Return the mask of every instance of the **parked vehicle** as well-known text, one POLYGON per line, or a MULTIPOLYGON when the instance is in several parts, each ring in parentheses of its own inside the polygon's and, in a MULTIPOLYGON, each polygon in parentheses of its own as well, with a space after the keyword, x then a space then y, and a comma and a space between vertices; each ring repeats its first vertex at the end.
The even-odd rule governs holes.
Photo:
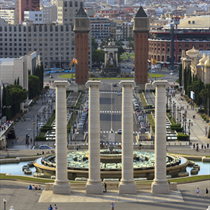
POLYGON ((53 148, 47 145, 40 145, 39 149, 51 149, 53 148))

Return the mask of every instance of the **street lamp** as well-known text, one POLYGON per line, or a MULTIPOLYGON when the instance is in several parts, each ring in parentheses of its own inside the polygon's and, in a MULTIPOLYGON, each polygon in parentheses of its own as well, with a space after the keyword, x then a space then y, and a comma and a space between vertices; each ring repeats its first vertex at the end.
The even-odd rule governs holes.
POLYGON ((6 198, 3 198, 4 206, 4 210, 6 210, 6 198))
POLYGON ((189 128, 188 126, 189 130, 189 146, 190 144, 190 130, 191 120, 189 118, 189 128))

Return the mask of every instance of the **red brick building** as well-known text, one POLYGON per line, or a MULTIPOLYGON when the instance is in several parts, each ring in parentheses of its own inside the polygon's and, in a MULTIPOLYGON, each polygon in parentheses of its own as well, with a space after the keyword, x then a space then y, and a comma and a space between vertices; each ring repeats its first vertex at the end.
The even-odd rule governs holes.
POLYGON ((149 23, 149 19, 146 14, 142 7, 140 7, 134 19, 134 24, 133 28, 134 34, 134 42, 135 48, 134 46, 135 52, 135 81, 136 83, 139 87, 144 89, 145 83, 149 82, 148 81, 148 69, 147 65, 148 55, 148 39, 149 23))
POLYGON ((78 64, 76 64, 76 83, 79 84, 85 84, 88 79, 88 72, 89 68, 88 63, 88 47, 89 37, 88 39, 90 28, 90 22, 88 17, 83 8, 82 2, 79 10, 75 17, 74 22, 74 29, 73 29, 75 33, 75 56, 78 61, 78 64))
POLYGON ((25 20, 24 19, 24 11, 39 11, 40 9, 40 4, 39 0, 15 0, 15 18, 16 24, 21 24, 21 21, 25 20))
MULTIPOLYGON (((174 47, 174 61, 176 61, 176 55, 177 57, 177 62, 180 63, 180 59, 182 54, 182 50, 186 51, 193 48, 193 47, 198 50, 210 50, 210 23, 208 20, 209 16, 194 16, 184 20, 180 22, 180 25, 178 25, 177 33, 177 44, 175 40, 174 47), (177 47, 177 55, 176 52, 176 45, 177 47)), ((170 62, 171 56, 171 40, 170 27, 166 25, 164 28, 157 30, 151 30, 149 33, 149 59, 153 58, 160 62, 170 62)))

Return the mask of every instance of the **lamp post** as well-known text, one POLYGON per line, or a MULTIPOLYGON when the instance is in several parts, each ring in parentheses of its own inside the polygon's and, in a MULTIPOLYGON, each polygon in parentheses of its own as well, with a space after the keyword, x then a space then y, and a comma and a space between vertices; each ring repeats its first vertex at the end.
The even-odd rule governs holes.
POLYGON ((180 119, 179 117, 180 123, 180 127, 181 125, 181 107, 180 107, 179 111, 180 119))
POLYGON ((3 198, 4 208, 4 210, 6 210, 6 198, 3 198))
POLYGON ((188 126, 189 130, 189 146, 190 144, 190 130, 191 120, 189 118, 189 128, 188 126))
POLYGON ((33 116, 33 146, 35 146, 35 116, 33 116))
POLYGON ((183 135, 184 133, 184 117, 185 117, 183 113, 183 135))
POLYGON ((167 95, 167 107, 166 107, 168 110, 168 99, 169 95, 167 91, 166 97, 167 95))
POLYGON ((185 117, 185 136, 186 134, 186 126, 187 122, 186 115, 185 117))

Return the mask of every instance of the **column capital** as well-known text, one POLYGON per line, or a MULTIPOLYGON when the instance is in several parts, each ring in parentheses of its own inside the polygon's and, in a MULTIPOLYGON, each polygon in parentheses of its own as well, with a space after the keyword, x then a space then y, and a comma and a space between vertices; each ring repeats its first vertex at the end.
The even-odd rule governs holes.
POLYGON ((56 80, 58 81, 53 81, 55 82, 51 85, 54 87, 61 86, 65 86, 65 88, 69 87, 70 85, 67 81, 63 80, 56 80))
POLYGON ((123 86, 132 86, 133 89, 136 85, 134 81, 135 80, 121 80, 119 84, 119 85, 122 89, 123 86))
POLYGON ((170 86, 167 80, 157 80, 152 83, 153 87, 164 86, 166 87, 164 88, 168 88, 170 86))
POLYGON ((88 80, 85 85, 88 89, 90 86, 98 86, 98 87, 102 86, 102 82, 97 80, 88 80))

